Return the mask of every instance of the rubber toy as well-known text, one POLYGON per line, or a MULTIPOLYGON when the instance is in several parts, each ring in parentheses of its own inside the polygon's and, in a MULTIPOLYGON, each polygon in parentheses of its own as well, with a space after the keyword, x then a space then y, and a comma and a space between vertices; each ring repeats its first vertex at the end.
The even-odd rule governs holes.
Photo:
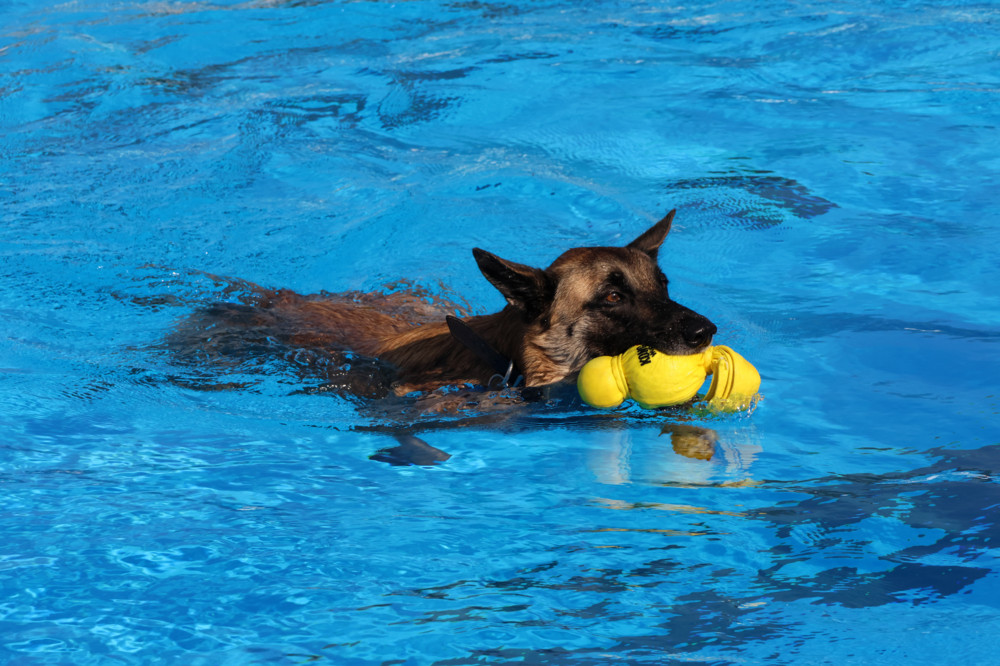
POLYGON ((695 397, 709 374, 714 376, 705 397, 711 410, 734 411, 750 408, 760 387, 760 375, 754 366, 729 347, 719 345, 706 348, 703 352, 691 355, 669 355, 645 346, 636 346, 617 356, 603 356, 592 359, 583 367, 578 376, 578 390, 585 403, 598 408, 613 408, 630 398, 642 407, 649 409, 684 403, 695 397))

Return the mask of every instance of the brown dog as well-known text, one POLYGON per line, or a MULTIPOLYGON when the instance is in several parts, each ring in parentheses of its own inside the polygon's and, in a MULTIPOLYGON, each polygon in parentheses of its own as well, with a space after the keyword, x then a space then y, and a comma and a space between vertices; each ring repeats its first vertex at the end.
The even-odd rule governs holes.
POLYGON ((508 305, 498 313, 468 318, 465 323, 444 321, 447 313, 456 311, 452 303, 430 303, 413 290, 385 294, 357 293, 306 295, 242 284, 253 295, 247 305, 222 304, 203 310, 172 337, 173 348, 210 348, 223 354, 244 353, 277 343, 282 349, 310 349, 322 353, 354 353, 389 365, 391 390, 398 395, 462 384, 488 385, 509 361, 508 384, 520 373, 525 387, 545 387, 571 379, 589 359, 601 355, 616 355, 639 343, 673 354, 695 353, 707 347, 717 329, 708 319, 669 299, 666 277, 657 265, 658 250, 668 234, 675 210, 625 247, 585 247, 568 250, 545 270, 509 261, 479 249, 472 250, 481 272, 506 298, 508 305))

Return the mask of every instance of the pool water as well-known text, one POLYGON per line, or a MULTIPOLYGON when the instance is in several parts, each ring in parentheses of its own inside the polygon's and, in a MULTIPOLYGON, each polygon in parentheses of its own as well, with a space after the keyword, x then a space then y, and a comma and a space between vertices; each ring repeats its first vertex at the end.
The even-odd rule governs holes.
POLYGON ((1000 298, 1000 133, 1000 7, 975 2, 573 2, 13 1, 0 5, 0 496, 0 662, 14 664, 646 664, 995 663, 1000 619, 1000 298), (217 371, 233 390, 197 389, 216 370, 179 365, 161 344, 177 324, 203 304, 240 300, 242 280, 305 292, 380 289, 402 278, 488 313, 504 302, 475 268, 471 247, 542 267, 572 245, 624 245, 674 206, 678 217, 660 256, 675 299, 710 317, 720 327, 716 342, 736 348, 762 371, 764 398, 752 414, 653 413, 630 407, 611 417, 577 405, 494 419, 412 423, 416 435, 452 457, 435 465, 391 465, 371 458, 395 443, 363 402, 318 391, 278 358, 217 371), (670 431, 678 424, 713 429, 715 446, 688 451, 670 431))

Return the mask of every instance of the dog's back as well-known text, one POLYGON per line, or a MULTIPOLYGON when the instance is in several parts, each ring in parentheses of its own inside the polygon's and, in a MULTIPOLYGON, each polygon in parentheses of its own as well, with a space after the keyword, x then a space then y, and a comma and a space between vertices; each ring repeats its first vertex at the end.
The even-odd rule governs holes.
POLYGON ((203 309, 179 327, 170 340, 171 347, 181 353, 219 361, 265 350, 309 350, 319 358, 354 354, 383 363, 397 395, 455 384, 486 384, 497 369, 474 347, 483 345, 499 357, 510 359, 527 387, 541 387, 571 379, 587 360, 599 355, 620 353, 639 343, 671 353, 695 353, 709 344, 716 328, 709 320, 669 299, 666 279, 657 264, 657 254, 674 218, 672 212, 625 247, 591 247, 570 249, 544 270, 516 263, 478 249, 473 252, 482 273, 504 296, 509 304, 498 313, 465 318, 465 323, 478 342, 471 345, 456 338, 444 319, 457 310, 453 303, 431 300, 426 292, 410 289, 389 292, 301 295, 285 290, 271 290, 251 285, 244 305, 219 304, 203 309))

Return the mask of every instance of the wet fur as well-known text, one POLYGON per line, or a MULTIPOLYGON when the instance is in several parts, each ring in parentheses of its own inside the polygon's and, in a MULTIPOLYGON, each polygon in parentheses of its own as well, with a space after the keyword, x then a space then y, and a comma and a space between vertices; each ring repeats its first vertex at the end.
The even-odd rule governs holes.
MULTIPOLYGON (((545 387, 573 378, 586 361, 595 356, 620 353, 639 343, 673 354, 695 353, 709 344, 716 328, 708 319, 670 300, 665 277, 657 264, 658 251, 671 227, 673 211, 625 247, 581 247, 565 252, 545 270, 516 263, 477 248, 473 252, 481 273, 505 296, 508 304, 501 312, 464 319, 493 348, 514 361, 528 387, 545 387)), ((211 353, 216 357, 231 356, 274 340, 286 348, 317 350, 324 353, 349 352, 376 359, 392 368, 392 391, 398 395, 462 384, 486 384, 495 371, 450 335, 444 316, 455 311, 453 303, 427 301, 426 295, 411 290, 386 294, 358 293, 302 295, 286 290, 271 290, 243 283, 251 302, 243 305, 220 304, 203 309, 179 327, 170 340, 175 351, 211 353)))

